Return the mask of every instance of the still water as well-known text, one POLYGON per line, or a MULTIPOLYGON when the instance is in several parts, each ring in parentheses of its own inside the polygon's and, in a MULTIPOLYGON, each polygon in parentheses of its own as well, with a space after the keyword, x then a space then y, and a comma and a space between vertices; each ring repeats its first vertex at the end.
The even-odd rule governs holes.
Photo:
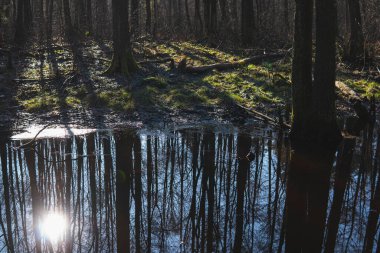
MULTIPOLYGON (((5 138, 1 138, 0 231, 0 252, 119 252, 175 252, 285 252, 285 209, 287 178, 291 151, 286 133, 270 129, 239 129, 231 127, 198 127, 194 128, 159 130, 137 130, 129 129, 121 131, 97 130, 76 133, 72 131, 64 138, 60 135, 42 135, 34 141, 5 138)), ((342 191, 334 181, 342 183, 335 169, 339 162, 339 152, 331 175, 324 244, 333 233, 336 238, 334 248, 336 252, 362 252, 364 243, 369 237, 367 230, 368 217, 373 206, 378 170, 378 156, 376 141, 366 138, 357 138, 352 159, 346 166, 349 172, 342 191), (332 206, 341 212, 331 215, 332 206)), ((372 240, 374 252, 379 249, 379 230, 372 240)), ((378 227, 377 217, 374 225, 378 227)))

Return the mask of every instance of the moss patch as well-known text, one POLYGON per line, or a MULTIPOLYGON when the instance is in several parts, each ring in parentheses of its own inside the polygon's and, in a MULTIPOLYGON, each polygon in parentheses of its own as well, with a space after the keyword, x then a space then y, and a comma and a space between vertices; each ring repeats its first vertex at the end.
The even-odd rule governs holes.
POLYGON ((47 92, 44 92, 38 96, 34 97, 30 99, 24 100, 21 102, 24 107, 26 111, 30 112, 49 111, 56 109, 59 105, 59 98, 56 94, 47 92))
POLYGON ((344 82, 351 88, 361 96, 361 97, 369 99, 372 97, 376 98, 374 99, 379 99, 380 97, 380 83, 372 81, 370 81, 362 79, 357 80, 353 79, 347 79, 342 82, 344 82))
POLYGON ((126 90, 123 88, 118 88, 118 89, 106 91, 102 91, 97 94, 97 102, 96 100, 97 105, 103 106, 107 107, 116 111, 129 111, 134 109, 135 105, 133 101, 131 93, 126 90))

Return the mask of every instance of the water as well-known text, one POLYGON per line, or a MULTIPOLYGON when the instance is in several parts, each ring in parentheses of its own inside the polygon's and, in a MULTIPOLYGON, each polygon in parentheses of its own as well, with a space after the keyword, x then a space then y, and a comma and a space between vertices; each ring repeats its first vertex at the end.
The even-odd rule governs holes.
MULTIPOLYGON (((173 130, 137 130, 68 132, 80 134, 74 136, 67 133, 65 139, 55 134, 42 134, 36 141, 1 139, 1 196, 0 252, 105 252, 126 252, 128 248, 133 252, 201 252, 207 251, 222 252, 284 252, 284 218, 287 180, 290 157, 290 148, 287 134, 269 129, 239 129, 231 127, 199 127, 173 130)), ((361 252, 365 237, 371 199, 374 194, 376 141, 366 141, 362 138, 357 141, 352 166, 343 200, 335 248, 335 252, 361 252)), ((335 169, 333 170, 327 210, 327 219, 330 213, 334 194, 335 169)), ((328 230, 325 229, 325 245, 328 230)), ((376 249, 377 234, 374 243, 376 249)))

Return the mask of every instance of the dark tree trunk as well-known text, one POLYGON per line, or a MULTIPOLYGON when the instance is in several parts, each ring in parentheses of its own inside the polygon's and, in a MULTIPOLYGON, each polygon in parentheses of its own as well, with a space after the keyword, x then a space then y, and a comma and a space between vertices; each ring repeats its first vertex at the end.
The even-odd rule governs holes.
POLYGON ((348 58, 349 60, 353 60, 359 57, 363 56, 364 50, 364 41, 362 27, 362 23, 360 7, 359 0, 348 0, 348 5, 350 17, 350 33, 348 58))
POLYGON ((313 0, 296 0, 295 27, 293 50, 292 81, 292 92, 293 114, 294 116, 292 124, 292 132, 291 136, 293 146, 298 139, 302 139, 303 135, 307 134, 307 126, 311 115, 312 81, 312 28, 313 6, 313 0))
POLYGON ((153 186, 152 188, 153 179, 152 181, 153 175, 153 168, 152 153, 151 136, 148 135, 147 138, 147 168, 147 224, 147 249, 147 253, 151 253, 152 239, 152 213, 151 209, 152 203, 152 192, 153 186))
POLYGON ((73 30, 72 27, 71 18, 70 5, 69 0, 63 0, 64 17, 65 25, 65 31, 67 37, 68 35, 69 39, 72 35, 73 30))
POLYGON ((351 172, 351 164, 356 141, 355 138, 345 138, 343 141, 342 146, 338 154, 337 161, 335 177, 334 188, 334 192, 333 201, 327 225, 327 233, 325 251, 327 253, 334 253, 337 235, 342 209, 344 198, 344 194, 346 190, 348 182, 351 172))
POLYGON ((292 76, 293 86, 293 120, 291 136, 291 141, 293 150, 290 164, 287 188, 286 229, 286 252, 321 252, 326 215, 329 185, 329 177, 333 162, 335 151, 341 136, 336 122, 335 101, 335 48, 336 26, 336 6, 335 1, 327 0, 320 0, 316 2, 316 54, 314 78, 314 84, 312 84, 312 30, 313 4, 312 0, 305 1, 297 0, 296 5, 293 68, 292 76))
POLYGON ((283 0, 284 2, 284 7, 283 5, 284 11, 284 33, 286 37, 286 39, 288 39, 289 31, 289 7, 288 0, 283 0))
POLYGON ((141 224, 142 203, 141 196, 142 192, 141 171, 141 142, 139 136, 135 135, 134 138, 134 169, 133 171, 134 177, 135 195, 134 193, 135 203, 135 247, 136 253, 140 253, 141 251, 141 228, 140 224, 141 224))
POLYGON ((32 9, 31 0, 23 0, 25 1, 24 4, 24 25, 26 28, 30 28, 32 25, 33 16, 32 9))
POLYGON ((251 140, 250 136, 247 136, 242 133, 239 133, 237 141, 237 149, 238 169, 236 181, 237 187, 237 196, 236 219, 236 227, 234 245, 234 252, 242 252, 242 247, 244 228, 244 198, 245 198, 244 194, 246 186, 247 177, 250 166, 250 161, 245 157, 250 151, 250 146, 251 140))
POLYGON ((373 246, 375 238, 380 211, 380 173, 378 173, 377 183, 375 192, 374 196, 371 201, 370 206, 370 210, 366 229, 364 245, 363 250, 363 252, 368 253, 374 252, 373 251, 373 246))
POLYGON ((112 62, 109 68, 105 73, 115 73, 113 72, 121 73, 128 76, 132 73, 136 71, 138 67, 133 56, 131 47, 130 38, 128 15, 129 0, 112 0, 113 20, 113 43, 114 50, 112 62))
POLYGON ((191 32, 192 28, 190 16, 189 5, 188 0, 185 0, 185 9, 187 24, 187 26, 190 30, 191 32))
POLYGON ((39 235, 39 223, 40 215, 42 210, 41 205, 42 205, 41 198, 38 187, 37 183, 37 179, 35 163, 35 152, 29 150, 25 152, 25 153, 30 181, 31 194, 32 208, 33 225, 33 229, 35 240, 35 247, 36 253, 41 253, 41 239, 39 235))
POLYGON ((207 198, 208 202, 207 229, 207 252, 210 253, 214 252, 213 246, 213 242, 214 237, 213 233, 214 227, 214 202, 215 196, 214 198, 215 165, 214 163, 215 159, 215 136, 213 132, 208 130, 205 134, 205 153, 204 151, 205 159, 205 165, 204 169, 208 178, 207 198))
POLYGON ((253 1, 253 0, 242 0, 241 5, 242 3, 241 10, 241 14, 242 12, 241 19, 241 39, 244 46, 247 46, 252 45, 253 41, 254 18, 253 1))
POLYGON ((203 0, 204 2, 204 17, 206 32, 210 40, 211 39, 215 36, 217 29, 217 5, 216 0, 203 0))
POLYGON ((154 11, 153 9, 154 13, 153 12, 154 16, 153 31, 153 35, 156 39, 157 34, 158 24, 158 5, 157 1, 159 0, 153 0, 153 5, 154 11))
POLYGON ((287 182, 286 201, 285 235, 285 242, 286 240, 285 249, 286 253, 302 253, 302 244, 305 240, 305 236, 304 232, 306 225, 306 219, 307 195, 305 181, 305 176, 304 168, 303 154, 296 152, 292 151, 287 182))
POLYGON ((91 135, 88 140, 87 147, 87 151, 90 156, 89 155, 88 164, 88 168, 90 189, 91 209, 91 230, 93 238, 93 247, 94 247, 93 251, 95 252, 99 252, 99 239, 98 214, 98 207, 97 203, 98 195, 98 191, 96 190, 97 186, 96 182, 97 182, 96 159, 95 155, 94 155, 96 151, 95 148, 95 140, 94 135, 91 135))
POLYGON ((86 7, 86 11, 87 23, 88 31, 91 35, 93 31, 92 16, 92 0, 87 0, 86 3, 87 4, 86 7))
POLYGON ((194 17, 195 29, 197 33, 202 34, 203 32, 203 22, 201 17, 200 6, 200 0, 195 0, 195 5, 194 12, 195 10, 194 17))
POLYGON ((326 138, 330 138, 332 146, 336 147, 337 143, 336 142, 340 135, 336 120, 335 90, 336 64, 336 45, 335 47, 337 31, 337 12, 335 0, 318 0, 316 3, 316 49, 314 73, 313 96, 313 119, 315 123, 314 128, 318 128, 316 138, 319 143, 318 139, 325 143, 326 138))
POLYGON ((146 0, 146 32, 147 34, 151 34, 151 15, 152 17, 151 12, 151 0, 146 0))
POLYGON ((131 181, 131 175, 133 166, 132 155, 132 141, 133 134, 129 132, 120 133, 116 142, 116 158, 117 156, 116 165, 116 225, 117 247, 117 252, 120 253, 130 252, 130 212, 129 207, 130 203, 131 181))
POLYGON ((131 33, 133 37, 138 37, 139 35, 139 0, 131 0, 131 13, 130 17, 131 25, 131 33))
POLYGON ((13 237, 12 224, 11 205, 10 188, 10 184, 8 176, 7 162, 7 158, 6 141, 4 141, 1 137, 0 142, 0 149, 2 176, 3 189, 4 193, 5 215, 6 222, 7 228, 7 234, 3 236, 5 236, 7 249, 10 253, 14 253, 15 252, 14 248, 13 237))
POLYGON ((24 16, 25 16, 24 13, 25 7, 24 9, 25 0, 18 0, 17 7, 17 12, 15 32, 15 42, 17 43, 21 43, 24 41, 25 37, 24 16))
POLYGON ((101 37, 105 37, 105 35, 109 34, 107 29, 108 19, 109 15, 108 10, 107 1, 103 0, 97 0, 96 3, 96 27, 96 35, 101 37))

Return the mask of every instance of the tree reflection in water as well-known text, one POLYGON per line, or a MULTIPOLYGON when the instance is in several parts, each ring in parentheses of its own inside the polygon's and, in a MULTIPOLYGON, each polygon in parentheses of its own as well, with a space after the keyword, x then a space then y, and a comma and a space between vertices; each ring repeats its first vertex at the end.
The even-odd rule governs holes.
MULTIPOLYGON (((14 148, 20 145, 20 141, 11 141, 6 137, 0 138, 1 163, 0 252, 138 252, 281 252, 285 250, 286 229, 284 218, 290 149, 287 137, 282 131, 240 131, 236 129, 217 130, 206 127, 198 129, 184 129, 173 131, 138 131, 130 130, 114 132, 105 131, 66 139, 44 139, 21 149, 14 148), (64 232, 50 240, 45 231, 64 226, 64 232), (61 224, 58 217, 46 220, 48 213, 62 213, 66 220, 66 225, 61 224), (41 232, 41 223, 45 229, 41 232)), ((327 224, 324 230, 323 249, 327 252, 349 252, 378 250, 378 221, 380 192, 379 153, 376 134, 369 139, 367 131, 367 138, 346 139, 340 148, 331 176, 326 182, 331 182, 328 203, 318 215, 325 215, 327 224)))

